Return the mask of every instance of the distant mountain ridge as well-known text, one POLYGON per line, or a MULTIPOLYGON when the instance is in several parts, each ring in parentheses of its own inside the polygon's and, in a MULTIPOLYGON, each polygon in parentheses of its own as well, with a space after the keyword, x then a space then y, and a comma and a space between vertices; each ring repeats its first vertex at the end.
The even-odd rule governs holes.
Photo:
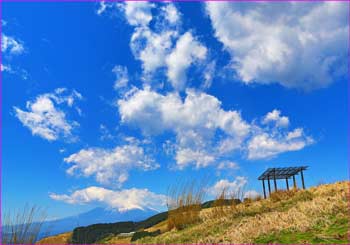
POLYGON ((42 231, 39 235, 38 239, 48 236, 56 235, 57 234, 66 232, 71 231, 75 228, 81 226, 87 226, 92 224, 103 223, 113 223, 123 221, 131 221, 136 222, 144 220, 158 213, 157 211, 150 209, 146 209, 142 210, 138 209, 129 210, 124 212, 117 211, 99 207, 91 210, 90 211, 73 216, 70 216, 65 218, 43 222, 42 231))

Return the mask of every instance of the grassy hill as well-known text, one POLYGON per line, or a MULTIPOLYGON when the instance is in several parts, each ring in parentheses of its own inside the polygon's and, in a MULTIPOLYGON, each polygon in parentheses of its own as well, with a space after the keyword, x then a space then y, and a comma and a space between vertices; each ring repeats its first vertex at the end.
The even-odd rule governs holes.
POLYGON ((182 229, 168 229, 167 220, 161 221, 151 227, 139 227, 137 234, 125 234, 111 234, 96 242, 109 244, 124 243, 150 244, 171 243, 319 243, 340 243, 347 244, 349 240, 349 191, 350 183, 345 181, 332 184, 322 185, 305 190, 274 193, 271 197, 265 200, 247 200, 240 204, 228 205, 208 208, 200 210, 200 220, 194 224, 190 224, 182 229))
POLYGON ((69 232, 65 233, 59 234, 55 236, 51 236, 46 238, 44 238, 37 242, 36 244, 66 244, 70 243, 71 235, 72 237, 72 232, 69 232))

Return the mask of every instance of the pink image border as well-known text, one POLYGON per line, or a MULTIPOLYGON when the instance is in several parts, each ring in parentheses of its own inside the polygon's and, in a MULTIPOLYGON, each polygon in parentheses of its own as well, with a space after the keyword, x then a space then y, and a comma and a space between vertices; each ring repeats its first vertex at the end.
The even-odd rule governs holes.
MULTIPOLYGON (((172 1, 158 0, 148 1, 149 2, 348 2, 348 43, 348 65, 348 74, 347 93, 348 99, 347 120, 348 124, 347 131, 347 143, 348 173, 348 180, 350 180, 350 132, 349 128, 350 120, 350 0, 296 0, 292 1, 288 0, 178 0, 172 1)), ((0 244, 2 240, 2 143, 3 117, 2 119, 3 111, 3 92, 2 88, 3 84, 3 75, 0 71, 0 244)), ((129 1, 140 2, 146 0, 104 0, 106 1, 98 0, 0 0, 0 20, 2 20, 2 4, 5 3, 17 2, 22 3, 39 2, 48 3, 71 2, 96 2, 94 3, 103 2, 124 2, 129 1)), ((350 181, 349 183, 348 201, 349 213, 350 218, 350 181)), ((2 21, 0 21, 0 44, 2 41, 2 21)), ((0 50, 0 66, 2 63, 2 50, 0 50)), ((350 229, 348 235, 350 245, 350 229)), ((350 228, 350 222, 349 224, 349 230, 350 228)))

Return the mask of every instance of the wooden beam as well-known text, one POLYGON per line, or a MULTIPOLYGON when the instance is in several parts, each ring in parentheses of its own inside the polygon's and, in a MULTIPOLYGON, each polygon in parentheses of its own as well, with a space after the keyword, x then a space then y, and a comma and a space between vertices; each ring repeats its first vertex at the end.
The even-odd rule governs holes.
POLYGON ((270 179, 268 177, 268 185, 269 195, 271 195, 271 190, 270 183, 270 179))
POLYGON ((262 180, 263 188, 264 199, 266 199, 266 195, 265 184, 264 180, 262 180))
POLYGON ((303 172, 302 170, 300 171, 301 175, 302 185, 303 189, 305 189, 304 179, 303 172))

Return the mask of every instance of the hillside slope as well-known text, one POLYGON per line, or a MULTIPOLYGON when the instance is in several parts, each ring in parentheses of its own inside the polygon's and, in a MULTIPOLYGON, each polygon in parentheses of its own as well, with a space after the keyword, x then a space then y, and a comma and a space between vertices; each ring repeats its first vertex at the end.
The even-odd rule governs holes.
MULTIPOLYGON (((146 237, 132 240, 133 235, 128 236, 124 234, 106 236, 96 243, 107 244, 135 243, 140 244, 209 243, 292 243, 338 243, 349 244, 349 202, 350 182, 346 181, 332 184, 322 185, 305 190, 300 190, 296 192, 278 193, 265 200, 250 201, 235 205, 202 209, 200 222, 188 226, 182 230, 168 230, 166 220, 146 229, 139 229, 139 233, 146 234, 146 237), (153 236, 147 236, 147 232, 141 230, 152 232, 159 231, 153 236)), ((56 236, 55 242, 66 243, 67 237, 63 235, 63 241, 57 240, 61 237, 56 236)))
POLYGON ((137 243, 155 243, 159 244, 164 243, 345 243, 349 243, 349 182, 345 182, 323 185, 305 190, 301 190, 290 196, 277 195, 266 200, 242 203, 234 207, 228 207, 219 212, 213 208, 201 211, 202 221, 196 224, 179 231, 175 230, 167 231, 160 235, 153 237, 145 237, 134 242, 137 243))

